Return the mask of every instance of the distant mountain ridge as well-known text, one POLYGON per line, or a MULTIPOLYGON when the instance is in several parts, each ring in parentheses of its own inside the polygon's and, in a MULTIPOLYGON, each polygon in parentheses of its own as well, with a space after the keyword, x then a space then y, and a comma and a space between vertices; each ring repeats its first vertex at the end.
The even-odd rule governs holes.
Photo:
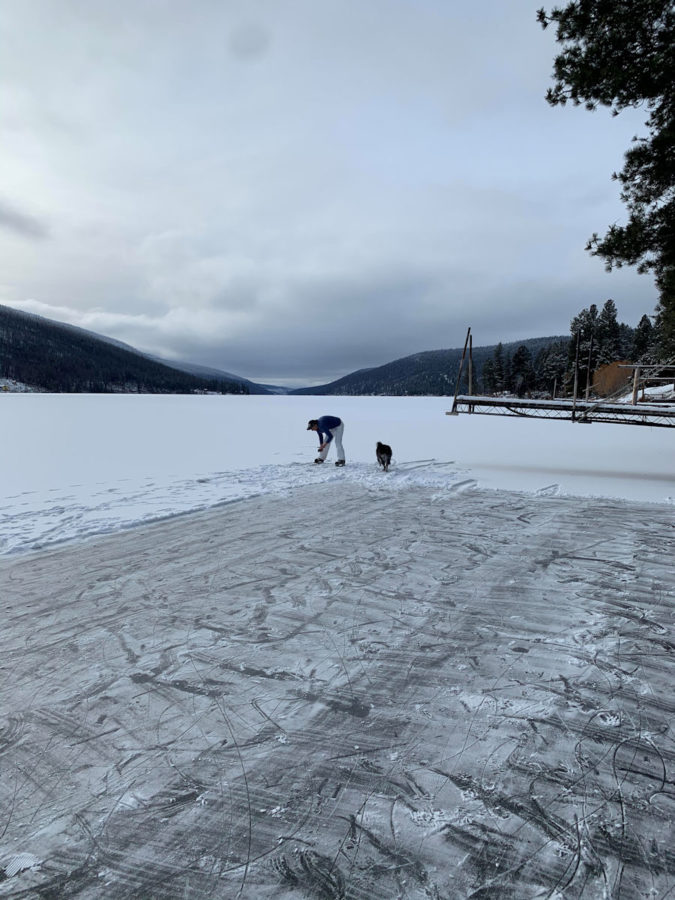
POLYGON ((288 393, 288 389, 281 386, 257 383, 238 375, 221 370, 212 367, 180 361, 169 361, 161 357, 155 356, 151 356, 150 358, 167 365, 198 376, 214 378, 220 377, 224 377, 247 386, 249 394, 283 394, 288 393))
MULTIPOLYGON (((0 305, 0 377, 11 379, 41 390, 57 392, 97 392, 184 393, 203 392, 228 393, 251 393, 246 381, 215 370, 210 375, 199 375, 165 361, 154 359, 117 340, 102 336, 78 327, 0 305)), ((259 393, 267 393, 260 387, 259 393)))
MULTIPOLYGON (((454 393, 462 352, 461 348, 418 352, 377 367, 359 370, 327 384, 313 387, 291 390, 292 395, 408 395, 412 396, 427 395, 446 396, 454 393)), ((543 349, 557 342, 569 342, 569 335, 526 339, 502 344, 503 352, 511 355, 519 346, 525 346, 533 356, 543 349)), ((485 362, 493 357, 498 344, 479 347, 473 346, 473 373, 476 384, 480 381, 485 362)), ((465 367, 463 382, 467 379, 465 367)))
POLYGON ((170 360, 154 355, 149 355, 148 358, 183 372, 202 378, 214 379, 225 378, 242 385, 246 387, 249 394, 261 394, 276 393, 274 386, 269 386, 253 382, 241 376, 211 367, 195 364, 189 362, 170 360))
MULTIPOLYGON (((38 390, 61 392, 122 392, 181 393, 198 392, 312 395, 453 395, 462 353, 460 348, 422 351, 376 367, 362 368, 327 384, 290 390, 283 387, 256 383, 223 370, 181 361, 170 361, 137 350, 128 344, 79 327, 0 305, 0 377, 22 383, 38 390)), ((556 343, 567 343, 570 336, 553 336, 502 343, 503 354, 508 357, 519 347, 525 346, 533 356, 556 343)), ((493 358, 497 344, 473 348, 474 384, 479 386, 484 364, 493 358)), ((467 386, 465 369, 462 385, 467 386)))

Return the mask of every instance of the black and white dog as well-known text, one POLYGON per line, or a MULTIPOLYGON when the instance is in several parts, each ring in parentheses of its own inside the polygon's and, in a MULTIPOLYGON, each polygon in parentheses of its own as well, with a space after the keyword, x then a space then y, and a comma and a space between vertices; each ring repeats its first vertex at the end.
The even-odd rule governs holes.
POLYGON ((377 461, 382 467, 384 471, 387 471, 391 463, 392 455, 392 451, 391 447, 378 441, 376 447, 376 453, 377 461))

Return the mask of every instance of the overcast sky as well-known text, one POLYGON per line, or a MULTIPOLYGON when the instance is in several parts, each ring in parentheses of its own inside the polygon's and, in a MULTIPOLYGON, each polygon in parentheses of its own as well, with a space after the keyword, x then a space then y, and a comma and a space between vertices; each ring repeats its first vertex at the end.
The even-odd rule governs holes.
POLYGON ((621 320, 635 326, 643 313, 653 313, 657 297, 652 280, 627 268, 610 274, 583 250, 587 237, 626 217, 612 176, 647 114, 549 107, 545 100, 556 47, 552 29, 544 32, 535 20, 538 0, 147 0, 5 0, 0 15, 0 303, 82 326, 154 353, 221 368, 258 381, 295 385, 316 384, 423 350, 461 346, 471 324, 476 345, 568 332, 570 320, 582 307, 614 298, 621 320))

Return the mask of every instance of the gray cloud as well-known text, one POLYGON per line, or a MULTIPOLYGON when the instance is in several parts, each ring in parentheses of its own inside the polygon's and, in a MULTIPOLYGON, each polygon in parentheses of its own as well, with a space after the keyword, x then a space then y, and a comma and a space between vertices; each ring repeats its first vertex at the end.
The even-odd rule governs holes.
POLYGON ((228 3, 134 0, 84 6, 77 0, 26 0, 9 6, 0 25, 3 41, 3 99, 13 122, 0 147, 0 165, 18 208, 0 207, 0 224, 29 239, 0 248, 0 301, 66 320, 147 349, 268 381, 321 381, 422 350, 461 344, 468 323, 481 343, 564 332, 580 307, 614 297, 622 319, 633 324, 656 304, 653 283, 629 270, 609 274, 582 250, 588 235, 625 216, 611 177, 644 117, 638 113, 612 117, 573 109, 550 109, 544 101, 554 54, 552 35, 539 29, 529 0, 488 0, 480 7, 457 0, 396 4, 383 0, 347 5, 341 0, 233 0, 228 3), (36 209, 60 226, 47 242, 44 223, 18 211, 36 209))
POLYGON ((245 61, 257 60, 268 51, 270 44, 270 34, 265 27, 255 23, 246 23, 235 26, 232 31, 229 38, 229 48, 234 56, 245 61))
POLYGON ((37 218, 19 210, 4 201, 0 200, 0 226, 13 232, 21 236, 33 240, 42 240, 48 237, 49 232, 47 226, 37 218))

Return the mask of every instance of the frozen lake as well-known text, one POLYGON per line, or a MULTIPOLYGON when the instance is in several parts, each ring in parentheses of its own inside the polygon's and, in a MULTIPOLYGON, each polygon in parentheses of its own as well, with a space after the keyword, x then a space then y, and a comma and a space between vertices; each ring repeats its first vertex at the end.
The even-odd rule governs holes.
POLYGON ((446 398, 181 397, 0 395, 4 430, 0 575, 3 627, 0 631, 0 897, 183 900, 438 900, 458 897, 569 900, 672 896, 675 886, 672 700, 674 627, 672 431, 661 429, 445 415, 446 398), (314 466, 316 439, 305 423, 325 412, 344 417, 347 467, 314 466), (373 447, 378 438, 393 445, 396 463, 387 475, 377 469, 373 447))
POLYGON ((474 489, 412 485, 395 491, 345 480, 304 486, 90 540, 0 559, 3 626, 0 636, 0 809, 0 898, 84 897, 94 900, 393 900, 464 898, 583 900, 672 896, 675 887, 673 697, 674 610, 671 506, 474 489))
POLYGON ((417 484, 455 490, 459 482, 490 488, 586 496, 613 497, 652 502, 672 502, 675 492, 675 434, 670 429, 472 416, 448 417, 451 398, 352 397, 84 395, 12 394, 0 396, 4 436, 0 477, 0 553, 29 549, 60 541, 106 532, 263 493, 282 493, 295 487, 335 480, 360 483, 385 491, 417 484), (340 416, 345 422, 346 469, 338 471, 331 465, 313 466, 317 437, 306 429, 306 421, 326 413, 340 416), (385 477, 377 468, 373 448, 378 439, 394 448, 394 467, 385 477))

